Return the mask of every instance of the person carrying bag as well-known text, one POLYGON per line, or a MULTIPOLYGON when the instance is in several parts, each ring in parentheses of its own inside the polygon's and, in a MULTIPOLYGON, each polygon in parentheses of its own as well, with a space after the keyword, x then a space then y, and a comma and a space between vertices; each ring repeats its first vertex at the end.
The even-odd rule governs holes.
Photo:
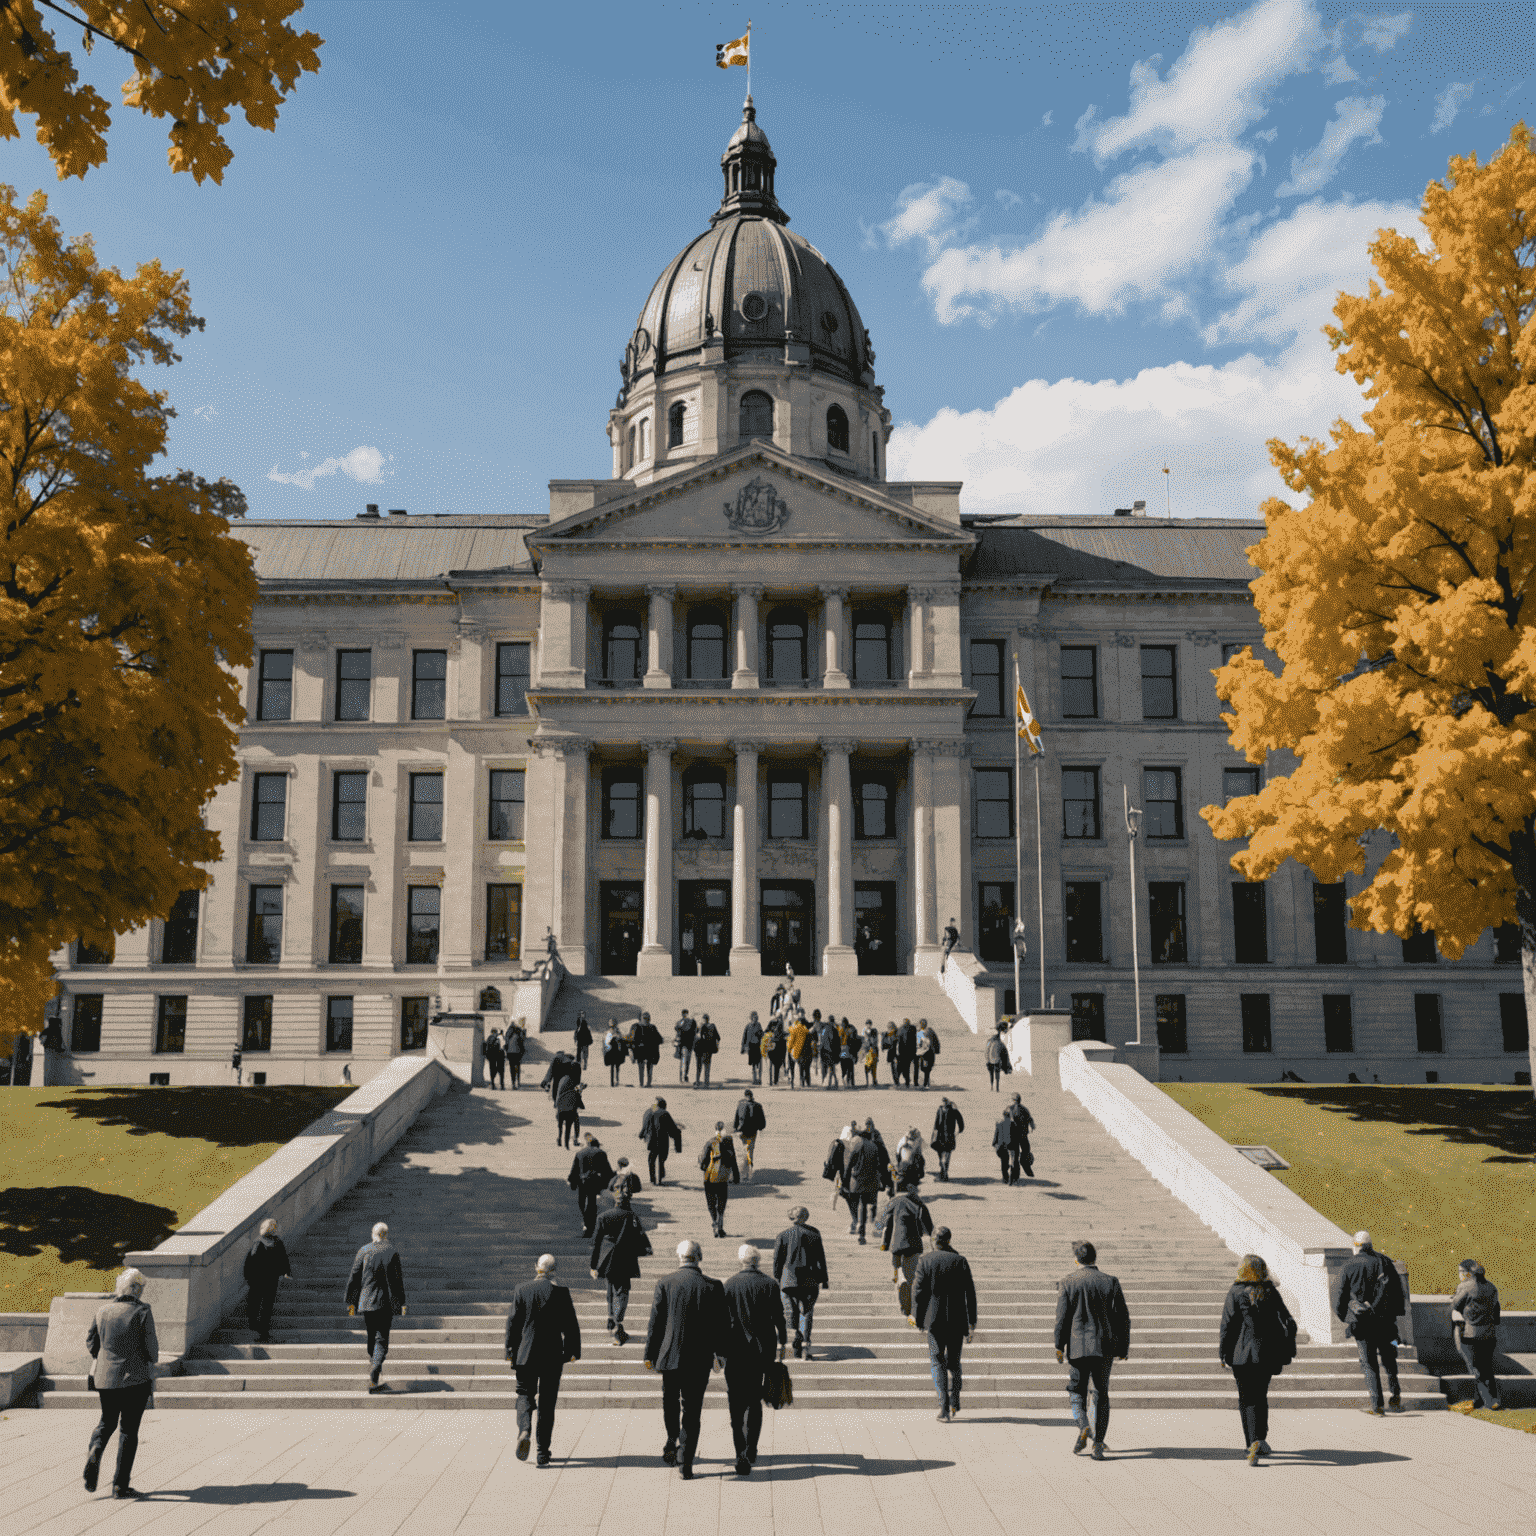
POLYGON ((1245 1255, 1224 1306, 1219 1341, 1220 1362, 1232 1370, 1237 1387, 1248 1466, 1257 1466, 1261 1455, 1271 1454, 1267 1441, 1269 1384, 1296 1356, 1297 1324, 1270 1279, 1264 1259, 1256 1255, 1245 1255))

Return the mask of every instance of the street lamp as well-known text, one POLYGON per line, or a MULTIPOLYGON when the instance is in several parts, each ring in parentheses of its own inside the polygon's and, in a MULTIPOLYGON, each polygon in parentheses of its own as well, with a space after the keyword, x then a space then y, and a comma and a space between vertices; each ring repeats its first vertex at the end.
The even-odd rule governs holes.
POLYGON ((1139 962, 1137 928, 1138 892, 1135 871, 1135 845, 1142 816, 1142 809, 1129 807, 1128 786, 1123 786, 1124 812, 1127 832, 1130 867, 1133 973, 1135 996, 1136 1033, 1135 1044, 1141 1046, 1141 1008, 1139 982, 1139 962))

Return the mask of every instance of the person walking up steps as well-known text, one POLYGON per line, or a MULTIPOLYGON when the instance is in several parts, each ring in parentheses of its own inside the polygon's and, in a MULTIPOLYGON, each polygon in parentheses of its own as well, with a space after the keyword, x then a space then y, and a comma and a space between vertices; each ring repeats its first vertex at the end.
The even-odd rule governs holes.
POLYGON ((665 1182, 666 1160, 670 1149, 681 1152, 681 1131, 667 1110, 665 1098, 658 1097, 643 1117, 639 1137, 647 1145, 649 1181, 654 1186, 665 1182))
POLYGON ((857 1061, 860 1045, 860 1035, 853 1027, 845 1016, 839 1030, 839 1067, 841 1071, 843 1086, 851 1089, 856 1087, 856 1077, 857 1061))
POLYGON ((607 1330, 613 1335, 612 1344, 621 1348, 629 1338, 622 1325, 629 1301, 632 1281, 641 1274, 639 1259, 652 1253, 651 1243, 638 1217, 632 1210, 629 1190, 615 1189, 615 1206, 599 1216, 594 1232, 589 1268, 592 1278, 605 1280, 607 1295, 607 1330))
POLYGON ((723 1284, 701 1273, 702 1250, 697 1242, 688 1239, 677 1244, 678 1270, 656 1282, 645 1347, 645 1368, 662 1372, 662 1403, 666 1438, 661 1457, 666 1466, 676 1465, 683 1480, 691 1479, 699 1442, 701 1410, 711 1368, 721 1369, 728 1340, 728 1321, 723 1284))
POLYGON ((872 1020, 867 1019, 859 1051, 859 1059, 864 1071, 864 1087, 878 1087, 878 1067, 880 1056, 880 1038, 872 1020))
POLYGON ((884 1161, 881 1153, 874 1144, 855 1133, 848 1143, 844 1165, 842 1187, 850 1212, 850 1236, 856 1232, 858 1243, 866 1244, 868 1221, 875 1211, 883 1181, 884 1161))
POLYGON ((694 1088, 710 1086, 712 1061, 719 1048, 721 1041, 718 1029, 710 1020, 706 1012, 701 1017, 694 1039, 695 1073, 694 1088))
POLYGON ((1055 1350, 1058 1363, 1066 1362, 1070 1369, 1068 1392, 1073 1419, 1078 1427, 1073 1454, 1081 1452, 1091 1438, 1086 1399, 1091 1386, 1095 1399, 1095 1412, 1092 1424, 1092 1459, 1105 1460, 1105 1438, 1110 1415, 1109 1379, 1113 1360, 1129 1358, 1130 1319, 1119 1280, 1097 1270, 1095 1245, 1085 1241, 1073 1246, 1077 1269, 1059 1282, 1055 1329, 1055 1350))
POLYGON ((930 1085, 932 1072, 941 1047, 937 1033, 926 1019, 921 1019, 918 1025, 916 1066, 921 1076, 921 1086, 925 1091, 930 1085))
POLYGON ((763 1412, 763 1384, 766 1368, 777 1359, 782 1360, 786 1344, 786 1327, 780 1286, 760 1272, 761 1255, 755 1247, 745 1244, 738 1249, 739 1271, 724 1284, 728 1336, 725 1353, 725 1377, 738 1476, 748 1476, 757 1459, 763 1412))
POLYGON ((508 1025, 503 1038, 503 1045, 511 1088, 515 1090, 520 1088, 522 1063, 526 1052, 526 1037, 524 1032, 516 1023, 508 1025))
POLYGON ((639 1023, 635 1031, 635 1057, 637 1065, 637 1086, 652 1087, 655 1066, 659 1061, 664 1043, 661 1033, 654 1024, 648 1012, 642 1012, 639 1023))
POLYGON ((766 1115, 761 1105, 756 1102, 751 1089, 746 1089, 736 1108, 733 1130, 741 1137, 745 1163, 744 1176, 750 1182, 753 1177, 755 1158, 755 1144, 758 1134, 766 1128, 766 1115))
POLYGON ((602 1058, 609 1071, 609 1087, 619 1086, 621 1069, 627 1053, 626 1044, 615 1019, 610 1018, 602 1040, 602 1058))
POLYGON ((762 1054, 768 1065, 768 1086, 779 1086, 787 1049, 785 1028, 781 1020, 773 1016, 765 1029, 762 1042, 762 1054))
POLYGON ((762 1050, 765 1030, 759 1021, 757 1012, 753 1011, 743 1032, 740 1053, 746 1055, 753 1086, 761 1085, 762 1077, 762 1050))
POLYGON ((506 1084, 505 1078, 506 1058, 503 1039, 499 1029, 493 1028, 485 1040, 484 1051, 489 1085, 505 1090, 506 1084))
POLYGON ((716 1121, 714 1137, 701 1149, 698 1165, 704 1176, 704 1190, 715 1237, 723 1239, 726 1235, 724 1224, 731 1183, 741 1181, 732 1137, 724 1132, 724 1121, 716 1121))
POLYGON ((1037 1127, 1026 1107, 1022 1105, 1020 1094, 1014 1093, 1005 1114, 1015 1122, 1015 1132, 1010 1182, 1018 1184, 1021 1166, 1025 1177, 1034 1178, 1034 1163, 1028 1135, 1037 1127))
POLYGON ((822 1238, 818 1229, 810 1225, 808 1208, 801 1206, 790 1212, 791 1225, 778 1235, 774 1249, 773 1273, 782 1290, 786 1320, 791 1337, 794 1358, 813 1359, 811 1341, 815 1307, 819 1291, 831 1286, 822 1238))
POLYGON ((890 1252, 893 1266, 892 1282, 897 1286, 898 1305, 903 1315, 910 1318, 912 1310, 912 1283, 917 1263, 923 1253, 923 1236, 934 1232, 934 1226, 929 1208, 912 1187, 899 1182, 895 1196, 887 1205, 882 1225, 881 1252, 890 1252))
POLYGON ((940 1403, 937 1418, 943 1423, 958 1417, 961 1410, 963 1344, 971 1340, 977 1323, 976 1290, 968 1262, 951 1248, 951 1231, 943 1225, 933 1232, 934 1248, 919 1260, 913 1277, 910 1323, 928 1333, 931 1372, 940 1403))
POLYGON ((1226 1298, 1220 1327, 1219 1352, 1222 1364, 1232 1369, 1235 1380, 1248 1464, 1256 1467, 1260 1456, 1271 1454, 1267 1441, 1268 1419, 1268 1391, 1271 1379, 1296 1358, 1296 1324, 1270 1279, 1264 1259, 1252 1254, 1243 1256, 1235 1282, 1226 1298))
POLYGON ((607 1188, 616 1201, 621 1192, 628 1198, 632 1198, 640 1192, 642 1186, 639 1176, 634 1173, 627 1158, 622 1156, 616 1160, 616 1173, 607 1188))
POLYGON ((1491 1411, 1501 1410, 1499 1387, 1492 1367, 1501 1313, 1498 1289, 1486 1279, 1484 1267, 1475 1259, 1463 1259, 1458 1267, 1458 1282, 1450 1310, 1454 1340, 1474 1383, 1475 1403, 1491 1411))
POLYGON ((1363 1230, 1353 1234, 1354 1257, 1343 1268, 1336 1283, 1333 1300, 1335 1314, 1346 1323, 1345 1336, 1354 1338, 1370 1396, 1369 1406, 1364 1411, 1380 1417, 1384 1412, 1381 1374, 1386 1374, 1389 1397, 1386 1405, 1395 1411, 1402 1409, 1397 1366, 1397 1319, 1406 1309, 1400 1277, 1392 1260, 1374 1249, 1370 1233, 1363 1230))
POLYGON ((269 1342, 272 1316, 280 1281, 292 1275, 289 1256, 277 1228, 277 1222, 269 1217, 260 1223, 258 1238, 244 1260, 243 1275, 248 1288, 247 1313, 249 1325, 255 1333, 255 1343, 269 1342))
POLYGON ((696 1021, 689 1016, 688 1010, 684 1008, 678 1021, 674 1026, 674 1052, 679 1064, 679 1083, 688 1084, 697 1026, 696 1021))
POLYGON ((948 959, 960 940, 960 932, 953 916, 947 923, 942 935, 943 950, 939 972, 944 975, 948 959))
POLYGON ((947 1096, 942 1098, 935 1117, 930 1143, 938 1162, 937 1179, 941 1182, 948 1182, 950 1158, 957 1146, 958 1135, 964 1132, 965 1126, 963 1115, 947 1096))
POLYGON ((903 1086, 910 1088, 914 1085, 913 1074, 917 1049, 917 1030, 909 1019, 904 1018, 897 1032, 896 1080, 903 1086))
POLYGON ((345 1295, 349 1317, 361 1311, 365 1320, 366 1344, 370 1361, 370 1391, 378 1390, 383 1365, 388 1353, 392 1319, 395 1314, 405 1315, 406 1309, 402 1267, 399 1253, 389 1241, 389 1226, 381 1221, 372 1227, 371 1242, 359 1249, 354 1259, 345 1295))
POLYGON ((1004 1113, 996 1122, 992 1144, 1000 1164, 1000 1177, 1006 1186, 1015 1183, 1016 1145, 1019 1132, 1018 1122, 1011 1115, 1004 1113))
POLYGON ((584 1012, 579 1010, 573 1034, 576 1059, 583 1074, 588 1066, 590 1048, 594 1038, 584 1012))
POLYGON ((586 1132, 582 1138, 583 1145, 575 1154, 567 1180, 569 1186, 576 1193, 583 1226, 583 1238, 591 1238, 596 1223, 598 1196, 614 1179, 614 1172, 607 1155, 594 1135, 586 1132))
POLYGON ((1005 1072, 1011 1072, 1011 1065, 1006 1045, 1000 1031, 989 1039, 985 1048, 985 1061, 989 1082, 993 1091, 1000 1091, 1000 1076, 1005 1072))
POLYGON ((583 1084, 575 1076, 567 1075, 561 1079, 555 1100, 557 1144, 566 1148, 572 1147, 574 1138, 580 1135, 580 1111, 585 1107, 582 1095, 583 1084))
POLYGON ((810 1031, 802 1016, 796 1016, 788 1029, 787 1036, 789 1083, 792 1090, 797 1086, 809 1086, 810 1031))
POLYGON ((114 1431, 119 1437, 117 1460, 111 1487, 114 1499, 133 1499, 141 1496, 131 1485, 131 1476, 138 1449, 139 1428, 153 1390, 153 1366, 158 1360, 158 1342, 151 1308, 141 1300, 147 1277, 131 1267, 117 1277, 114 1297, 97 1309, 86 1336, 86 1346, 93 1362, 90 1377, 98 1397, 101 1416, 90 1437, 83 1475, 85 1491, 95 1493, 104 1450, 114 1431))
POLYGON ((555 1281, 557 1262, 553 1255, 543 1254, 536 1262, 536 1278, 515 1288, 505 1332, 505 1355, 516 1376, 517 1458, 526 1461, 537 1412, 537 1466, 550 1465, 552 1435, 563 1365, 581 1358, 580 1328, 569 1290, 555 1281))

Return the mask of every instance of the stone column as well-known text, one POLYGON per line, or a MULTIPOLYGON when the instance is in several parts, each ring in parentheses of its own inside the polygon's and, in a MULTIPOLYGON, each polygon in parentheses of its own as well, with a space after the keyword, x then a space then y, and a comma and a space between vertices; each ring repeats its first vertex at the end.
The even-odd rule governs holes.
POLYGON ((912 762, 913 865, 914 943, 912 971, 913 975, 936 974, 941 953, 935 937, 932 827, 933 819, 933 750, 929 743, 914 740, 911 744, 912 762))
POLYGON ((827 688, 850 688, 850 680, 842 664, 843 652, 844 607, 848 589, 838 588, 823 588, 825 663, 823 686, 827 688))
POLYGON ((958 689, 964 687, 964 675, 961 658, 960 585, 956 583, 931 590, 928 596, 927 615, 932 632, 932 656, 927 685, 935 688, 958 689))
POLYGON ((825 843, 827 906, 827 942, 823 955, 823 974, 857 975, 858 964, 856 951, 848 940, 852 932, 853 910, 853 878, 851 848, 851 792, 849 768, 850 741, 826 738, 821 743, 823 753, 822 792, 825 803, 825 843))
POLYGON ((738 689, 756 689, 760 686, 758 652, 759 604, 763 589, 758 586, 738 586, 733 589, 735 604, 735 667, 732 679, 732 687, 738 689))
POLYGON ((645 688, 670 689, 673 685, 672 675, 673 651, 673 600, 676 588, 672 586, 648 586, 646 590, 649 601, 648 642, 648 668, 642 680, 645 688))
POLYGON ((637 960, 637 976, 669 976, 673 975, 672 934, 673 876, 672 871, 673 826, 672 809, 672 755, 676 747, 675 741, 653 741, 644 743, 647 756, 645 824, 645 878, 643 920, 643 945, 637 960))
POLYGON ((961 932, 959 952, 974 952, 975 942, 971 912, 973 904, 970 890, 971 840, 968 743, 961 741, 936 742, 933 769, 933 881, 935 917, 940 928, 953 916, 961 932))
POLYGON ((538 681, 541 686, 560 688, 584 688, 586 683, 586 649, 587 607, 591 587, 583 583, 550 582, 543 586, 541 595, 538 681))
POLYGON ((767 744, 761 741, 739 740, 734 742, 736 793, 733 815, 732 932, 730 967, 732 975, 760 975, 761 962, 757 939, 758 882, 757 859, 760 832, 758 805, 758 757, 767 744))
POLYGON ((587 829, 590 777, 590 742, 569 737, 558 744, 564 759, 564 823, 561 834, 563 865, 560 875, 558 909, 561 919, 555 927, 562 959, 570 973, 584 976, 594 969, 587 939, 588 874, 590 865, 587 829))
POLYGON ((927 627, 930 593, 924 588, 908 588, 908 625, 909 661, 908 680, 909 686, 921 686, 927 674, 927 627))

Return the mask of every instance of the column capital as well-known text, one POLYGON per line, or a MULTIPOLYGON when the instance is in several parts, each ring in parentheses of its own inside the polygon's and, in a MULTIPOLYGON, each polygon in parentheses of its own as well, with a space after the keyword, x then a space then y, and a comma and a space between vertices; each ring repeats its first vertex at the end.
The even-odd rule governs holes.
POLYGON ((571 600, 584 601, 590 597, 591 589, 590 583, 571 581, 550 581, 543 584, 542 591, 543 595, 556 600, 571 600))
POLYGON ((937 749, 936 744, 928 740, 914 739, 910 739, 909 746, 912 757, 932 757, 937 749))
POLYGON ((760 755, 767 749, 768 743, 762 740, 750 740, 746 739, 738 740, 733 739, 730 743, 733 752, 739 755, 749 753, 755 755, 760 755))
POLYGON ((657 584, 653 585, 647 585, 645 589, 647 597, 652 600, 660 599, 669 601, 675 598, 677 590, 676 584, 657 584))
POLYGON ((854 749, 855 742, 847 738, 823 737, 817 739, 817 746, 824 755, 838 755, 849 756, 854 749))
POLYGON ((910 585, 906 588, 909 604, 925 604, 931 601, 933 596, 932 590, 928 586, 910 585))
POLYGON ((1117 646, 1124 648, 1133 648, 1137 642, 1135 634, 1129 632, 1117 631, 1114 637, 1114 641, 1117 646))
POLYGON ((958 758, 968 757, 971 752, 971 744, 966 741, 950 741, 933 742, 931 749, 938 756, 958 758))
POLYGON ((535 754, 541 757, 570 756, 586 756, 591 750, 591 742, 582 738, 570 737, 536 737, 530 742, 535 754))
POLYGON ((648 755, 664 754, 669 758, 677 749, 678 744, 676 740, 645 740, 641 744, 648 755))
POLYGON ((731 588, 733 596, 739 599, 758 601, 762 598, 765 588, 760 584, 733 584, 731 588))
POLYGON ((828 585, 822 585, 819 589, 824 599, 829 598, 834 598, 841 602, 846 602, 850 590, 846 586, 828 585))
POLYGON ((1204 630, 1185 630, 1185 637, 1197 646, 1211 647, 1217 643, 1217 636, 1214 631, 1204 630))

